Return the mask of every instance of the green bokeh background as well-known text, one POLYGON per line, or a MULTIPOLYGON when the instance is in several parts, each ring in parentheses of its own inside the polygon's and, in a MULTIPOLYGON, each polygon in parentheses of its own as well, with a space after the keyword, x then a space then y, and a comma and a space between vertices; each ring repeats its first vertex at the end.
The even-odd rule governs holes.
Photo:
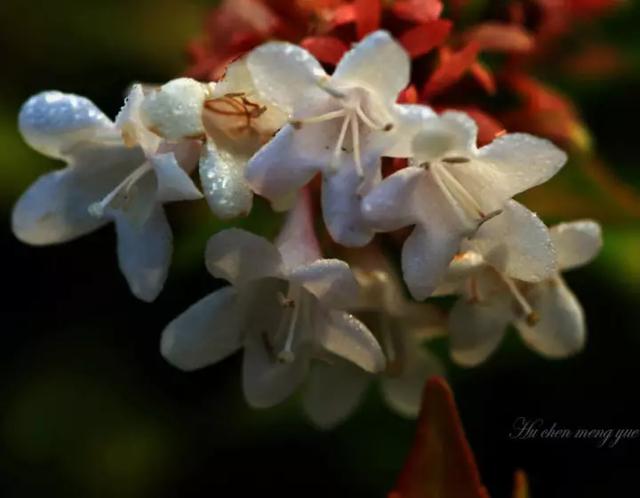
MULTIPOLYGON (((63 246, 37 249, 20 244, 10 233, 10 210, 18 195, 39 175, 59 165, 30 151, 17 134, 16 118, 20 104, 32 93, 49 88, 86 95, 113 117, 118 110, 126 87, 133 81, 165 81, 185 70, 184 44, 200 33, 206 10, 214 3, 203 0, 153 0, 97 2, 66 0, 47 2, 5 0, 0 5, 0 218, 3 292, 0 361, 0 496, 11 498, 38 496, 60 497, 319 496, 382 496, 391 487, 410 446, 415 424, 389 413, 373 388, 357 415, 332 433, 317 432, 303 419, 297 399, 268 411, 253 411, 242 401, 238 357, 195 373, 182 373, 165 364, 158 352, 158 337, 164 325, 190 304, 219 285, 205 271, 201 255, 207 238, 222 225, 211 218, 204 203, 170 206, 176 241, 174 265, 164 292, 152 306, 133 299, 117 270, 112 229, 108 228, 63 246)), ((508 497, 513 471, 521 466, 530 474, 534 498, 636 496, 640 440, 625 442, 612 449, 600 449, 590 442, 512 441, 507 437, 516 416, 540 417, 570 428, 640 428, 637 381, 640 376, 640 223, 630 215, 613 216, 597 186, 581 184, 581 175, 569 172, 564 180, 590 199, 594 218, 602 205, 606 249, 591 267, 570 274, 568 280, 584 304, 591 332, 586 352, 570 360, 555 363, 535 357, 512 333, 496 355, 481 368, 460 371, 449 364, 450 378, 461 408, 462 418, 488 488, 496 498, 508 497)), ((629 1, 625 9, 579 36, 601 36, 617 46, 628 61, 628 70, 614 79, 573 81, 550 70, 546 76, 574 97, 594 135, 595 146, 617 175, 640 192, 637 116, 640 112, 640 8, 629 1)), ((265 235, 273 235, 279 222, 263 204, 241 225, 265 235)), ((438 343, 435 348, 446 359, 446 344, 438 343)))

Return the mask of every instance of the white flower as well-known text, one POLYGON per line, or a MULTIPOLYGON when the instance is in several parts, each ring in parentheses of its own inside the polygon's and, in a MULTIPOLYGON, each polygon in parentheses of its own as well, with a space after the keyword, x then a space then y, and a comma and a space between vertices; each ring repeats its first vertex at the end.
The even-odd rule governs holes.
POLYGON ((419 411, 422 392, 427 379, 434 375, 441 375, 444 369, 437 357, 424 348, 422 342, 446 332, 444 314, 431 304, 411 302, 405 299, 402 286, 382 256, 375 251, 368 251, 359 257, 360 266, 353 269, 362 289, 360 302, 351 309, 372 331, 381 345, 387 359, 387 368, 376 377, 338 358, 313 365, 303 399, 305 410, 315 425, 325 429, 333 427, 347 418, 357 407, 369 385, 377 378, 385 401, 395 411, 404 417, 416 417, 419 411))
POLYGON ((521 133, 507 134, 480 149, 476 147, 477 126, 471 118, 461 112, 447 112, 440 116, 429 119, 415 139, 413 156, 410 166, 388 177, 363 200, 362 212, 368 221, 379 231, 389 231, 415 224, 414 230, 404 244, 402 255, 403 277, 415 299, 424 299, 431 294, 440 281, 451 259, 459 251, 462 239, 473 235, 480 225, 501 213, 509 199, 516 194, 544 182, 556 173, 566 161, 566 155, 549 141, 521 133))
POLYGON ((253 193, 245 177, 246 165, 249 159, 286 121, 285 115, 275 106, 267 104, 258 96, 246 65, 245 57, 230 63, 222 80, 217 83, 203 84, 187 78, 176 79, 147 94, 142 104, 141 113, 143 121, 148 128, 168 140, 201 139, 203 143, 200 155, 199 171, 204 194, 213 213, 222 220, 248 215, 252 207, 253 193))
POLYGON ((24 104, 19 117, 20 130, 27 143, 43 154, 65 161, 68 165, 63 169, 40 177, 19 199, 12 213, 13 231, 19 239, 30 244, 41 245, 65 242, 90 232, 110 221, 115 222, 118 239, 118 255, 120 267, 133 293, 140 299, 152 302, 161 290, 167 275, 172 249, 172 236, 161 203, 176 200, 200 198, 200 194, 184 168, 194 164, 191 144, 168 145, 144 127, 139 118, 139 107, 143 97, 142 87, 135 84, 115 125, 90 101, 84 97, 52 91, 33 96, 24 104))
MULTIPOLYGON (((514 324, 524 341, 533 349, 545 356, 552 358, 566 357, 582 349, 585 339, 585 327, 583 310, 573 293, 569 289, 558 271, 540 282, 529 282, 518 279, 488 263, 477 247, 456 257, 451 265, 450 274, 438 294, 459 293, 461 297, 451 311, 448 327, 450 333, 452 357, 457 363, 467 366, 474 366, 485 360, 498 346, 506 331, 508 324, 514 324)), ((563 223, 550 229, 551 239, 556 250, 559 270, 567 270, 584 265, 596 256, 602 245, 600 226, 592 221, 578 221, 570 223, 563 223)))
POLYGON ((300 224, 310 226, 310 220, 295 210, 275 246, 263 238, 239 229, 221 231, 210 239, 206 253, 207 267, 214 277, 227 279, 233 285, 212 293, 194 305, 167 326, 162 336, 161 350, 166 359, 180 369, 191 370, 213 364, 244 347, 243 370, 243 388, 249 404, 255 407, 269 407, 287 398, 303 382, 313 358, 323 358, 328 353, 335 354, 370 372, 381 371, 385 365, 384 355, 374 337, 361 322, 342 310, 358 297, 357 283, 346 263, 333 259, 320 259, 316 241, 308 229, 299 230, 300 224))
POLYGON ((423 106, 402 106, 395 103, 398 95, 409 82, 410 62, 405 50, 384 31, 378 31, 366 37, 344 56, 331 76, 326 74, 317 60, 303 48, 287 43, 268 43, 255 49, 249 54, 247 63, 257 89, 265 99, 285 110, 290 117, 289 123, 251 159, 247 171, 247 179, 256 192, 272 200, 297 190, 319 172, 323 173, 322 205, 325 222, 334 240, 346 246, 364 246, 374 234, 361 217, 360 200, 380 179, 380 156, 405 157, 409 154, 412 135, 420 123, 434 112, 423 106))

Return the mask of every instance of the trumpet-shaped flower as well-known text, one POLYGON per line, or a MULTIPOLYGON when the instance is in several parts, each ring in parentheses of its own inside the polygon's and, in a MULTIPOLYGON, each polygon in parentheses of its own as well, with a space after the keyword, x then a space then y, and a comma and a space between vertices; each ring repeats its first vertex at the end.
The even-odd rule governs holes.
POLYGON ((377 376, 359 369, 338 357, 313 366, 303 399, 305 410, 311 420, 319 427, 328 429, 343 421, 356 409, 369 385, 377 379, 384 399, 394 411, 405 417, 414 417, 418 414, 423 387, 429 377, 442 374, 443 368, 438 358, 423 347, 423 341, 445 333, 446 325, 443 313, 436 307, 425 303, 416 303, 405 299, 401 284, 383 257, 378 253, 370 251, 358 260, 359 266, 353 269, 361 288, 361 296, 358 303, 352 310, 370 329, 378 339, 387 360, 386 369, 377 376))
POLYGON ((336 259, 320 259, 317 244, 307 230, 291 229, 300 223, 301 216, 296 208, 275 246, 263 238, 239 229, 221 231, 210 239, 206 253, 207 267, 213 276, 227 280, 233 285, 214 292, 194 305, 168 325, 162 336, 161 351, 170 363, 184 370, 194 370, 214 363, 243 348, 243 388, 249 404, 255 407, 269 407, 287 398, 304 380, 312 359, 325 357, 330 352, 372 373, 384 369, 385 361, 380 347, 371 333, 361 322, 343 310, 358 297, 358 285, 347 264, 336 259))
MULTIPOLYGON (((566 357, 581 350, 585 341, 585 321, 582 307, 557 270, 547 278, 537 282, 529 282, 516 278, 510 273, 487 262, 483 252, 485 248, 478 246, 457 256, 452 263, 449 275, 438 294, 456 293, 461 296, 452 309, 448 322, 453 360, 462 365, 473 366, 485 360, 498 346, 509 324, 514 325, 527 345, 544 356, 555 358, 566 357)), ((560 224, 550 229, 551 238, 557 254, 558 267, 560 271, 570 270, 586 264, 596 256, 602 244, 600 227, 596 222, 586 220, 560 224)), ((490 227, 493 220, 486 225, 486 236, 490 237, 495 230, 490 227)))
MULTIPOLYGON (((544 182, 556 173, 566 161, 566 155, 549 141, 520 133, 503 135, 479 150, 476 146, 477 126, 465 113, 448 112, 428 120, 414 140, 411 165, 388 177, 364 198, 362 211, 365 217, 378 231, 391 231, 405 226, 416 225, 402 249, 402 262, 404 279, 415 299, 424 299, 430 295, 441 280, 453 256, 457 253, 464 238, 472 236, 483 223, 502 213, 508 200, 516 194, 544 182)), ((535 220, 530 216, 522 219, 526 222, 535 220)), ((540 245, 540 241, 530 240, 533 245, 540 245)))
POLYGON ((35 95, 24 104, 19 119, 21 133, 29 145, 45 155, 65 161, 68 165, 63 169, 40 177, 19 199, 12 213, 13 231, 19 239, 30 244, 41 245, 65 242, 90 232, 111 221, 115 223, 118 239, 117 249, 120 267, 133 293, 140 299, 151 301, 158 295, 166 279, 172 251, 171 231, 161 206, 163 202, 199 198, 200 194, 188 175, 193 150, 190 143, 167 144, 142 125, 139 113, 144 91, 140 85, 135 85, 114 125, 91 101, 83 97, 52 91, 35 95))
POLYGON ((405 157, 410 153, 411 138, 421 122, 434 114, 428 107, 396 104, 397 96, 409 82, 410 61, 406 51, 384 31, 378 31, 366 37, 344 56, 331 76, 326 74, 317 60, 303 48, 287 43, 268 43, 253 50, 248 56, 247 64, 257 88, 266 100, 285 110, 289 116, 289 121, 268 144, 251 159, 247 171, 248 180, 256 192, 272 200, 297 190, 319 172, 323 173, 322 205, 325 222, 334 240, 346 246, 362 246, 370 240, 373 233, 362 218, 360 207, 361 197, 380 181, 380 156, 405 157))

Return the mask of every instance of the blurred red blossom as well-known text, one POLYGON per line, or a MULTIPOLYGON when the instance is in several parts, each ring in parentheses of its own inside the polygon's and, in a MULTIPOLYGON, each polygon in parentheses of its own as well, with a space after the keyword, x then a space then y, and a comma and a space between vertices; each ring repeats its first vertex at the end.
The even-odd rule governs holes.
MULTIPOLYGON (((266 40, 277 39, 300 44, 326 66, 334 66, 355 41, 378 29, 386 29, 396 37, 413 59, 412 83, 402 98, 407 101, 429 104, 438 110, 457 109, 468 112, 479 125, 479 143, 486 143, 505 131, 526 131, 550 138, 563 146, 585 148, 589 145, 588 134, 575 107, 568 98, 532 76, 533 70, 551 59, 556 46, 576 25, 602 15, 620 4, 621 0, 513 0, 475 11, 471 2, 463 0, 316 0, 226 0, 209 14, 205 24, 205 36, 188 46, 192 63, 187 73, 194 78, 216 80, 221 77, 228 63, 266 40), (492 98, 510 94, 511 99, 492 98), (496 54, 485 61, 485 54, 496 54)), ((593 47, 585 47, 582 56, 567 60, 567 71, 587 73, 591 76, 620 68, 622 64, 611 47, 606 50, 594 42, 593 47)))

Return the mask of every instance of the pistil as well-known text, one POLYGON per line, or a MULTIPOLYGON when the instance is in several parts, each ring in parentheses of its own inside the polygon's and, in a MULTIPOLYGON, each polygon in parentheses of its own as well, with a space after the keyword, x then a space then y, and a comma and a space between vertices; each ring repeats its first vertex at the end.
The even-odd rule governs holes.
POLYGON ((152 170, 151 164, 148 161, 136 169, 130 174, 108 194, 100 201, 90 205, 88 209, 90 214, 95 217, 99 218, 103 217, 106 209, 120 193, 124 192, 125 200, 127 199, 136 183, 139 179, 152 170))

